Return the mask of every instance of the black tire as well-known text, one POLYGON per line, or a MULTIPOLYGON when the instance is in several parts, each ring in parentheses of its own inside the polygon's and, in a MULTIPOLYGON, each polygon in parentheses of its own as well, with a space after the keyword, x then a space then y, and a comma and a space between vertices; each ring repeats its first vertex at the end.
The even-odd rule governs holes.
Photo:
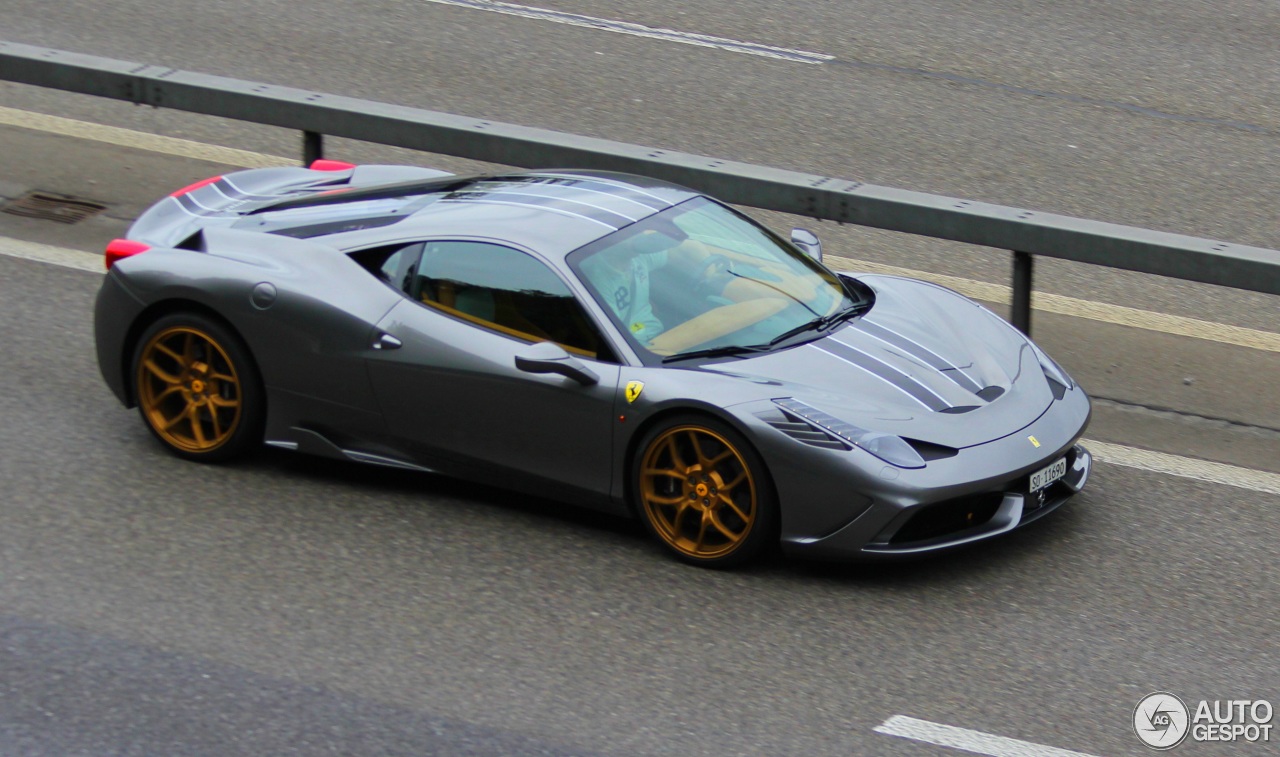
POLYGON ((248 349, 233 331, 217 320, 198 313, 184 312, 165 315, 147 327, 136 344, 130 367, 134 394, 144 424, 161 443, 178 457, 199 462, 224 462, 244 455, 261 445, 265 420, 265 394, 258 371, 248 349))
POLYGON ((727 424, 709 416, 691 414, 671 418, 644 433, 631 463, 630 495, 638 516, 655 539, 678 560, 694 565, 713 568, 731 568, 748 562, 777 545, 778 508, 776 495, 763 460, 743 436, 727 424))

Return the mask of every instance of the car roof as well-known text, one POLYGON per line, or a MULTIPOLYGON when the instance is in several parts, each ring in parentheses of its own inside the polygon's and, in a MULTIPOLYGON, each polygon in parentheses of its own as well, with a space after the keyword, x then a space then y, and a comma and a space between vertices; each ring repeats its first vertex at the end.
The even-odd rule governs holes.
MULTIPOLYGON (((482 238, 526 247, 556 259, 588 243, 698 195, 693 191, 673 184, 634 175, 599 171, 566 170, 518 172, 463 179, 425 193, 421 198, 387 215, 404 212, 412 205, 412 212, 393 223, 323 235, 323 243, 348 250, 379 244, 434 237, 482 238)), ((361 199, 361 191, 352 191, 352 201, 361 199)))

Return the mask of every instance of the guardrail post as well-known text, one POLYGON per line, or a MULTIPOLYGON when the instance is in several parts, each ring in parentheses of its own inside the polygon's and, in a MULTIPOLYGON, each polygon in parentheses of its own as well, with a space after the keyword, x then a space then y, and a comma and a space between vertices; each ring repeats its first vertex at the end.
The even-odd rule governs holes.
POLYGON ((323 136, 321 133, 309 131, 303 131, 303 162, 304 166, 310 166, 315 160, 323 159, 323 136))
POLYGON ((1033 272, 1034 262, 1032 254, 1024 252, 1013 251, 1013 277, 1011 311, 1011 323, 1030 338, 1031 332, 1031 296, 1033 284, 1033 272))

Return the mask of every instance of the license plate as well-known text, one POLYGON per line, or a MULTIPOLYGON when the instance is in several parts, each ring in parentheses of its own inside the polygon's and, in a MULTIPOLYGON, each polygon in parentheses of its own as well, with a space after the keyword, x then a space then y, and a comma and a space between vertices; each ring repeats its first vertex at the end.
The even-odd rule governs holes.
POLYGON ((1058 460, 1046 467, 1031 474, 1029 490, 1032 494, 1047 487, 1063 477, 1066 473, 1067 465, 1065 457, 1058 460))

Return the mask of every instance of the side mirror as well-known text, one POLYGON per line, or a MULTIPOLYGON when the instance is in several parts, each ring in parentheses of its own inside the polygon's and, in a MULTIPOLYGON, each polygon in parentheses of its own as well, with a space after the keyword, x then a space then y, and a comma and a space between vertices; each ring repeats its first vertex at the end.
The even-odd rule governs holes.
POLYGON ((815 233, 809 230, 801 228, 794 228, 791 233, 790 242, 807 255, 813 259, 820 262, 822 259, 822 253, 821 242, 815 233))
POLYGON ((532 373, 553 373, 567 377, 585 386, 596 385, 600 378, 580 361, 573 357, 560 346, 552 342, 541 342, 531 346, 515 357, 515 366, 522 371, 532 373))

